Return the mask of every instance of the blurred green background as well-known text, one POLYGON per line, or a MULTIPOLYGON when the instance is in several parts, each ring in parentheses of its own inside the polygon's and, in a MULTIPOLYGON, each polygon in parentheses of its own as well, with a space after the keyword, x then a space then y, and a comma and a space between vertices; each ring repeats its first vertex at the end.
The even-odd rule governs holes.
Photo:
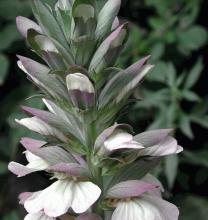
MULTIPOLYGON (((185 149, 183 153, 178 156, 168 156, 154 172, 162 181, 166 189, 165 197, 179 206, 181 213, 180 220, 206 220, 208 215, 208 193, 207 189, 208 181, 208 94, 207 84, 208 80, 208 33, 207 29, 208 1, 204 0, 124 0, 120 14, 121 21, 128 21, 130 25, 130 38, 117 64, 120 67, 125 67, 144 55, 151 54, 151 63, 155 64, 155 67, 134 95, 140 101, 130 106, 120 120, 132 124, 136 132, 140 132, 146 129, 169 128, 175 128, 175 135, 179 142, 185 149)), ((17 197, 20 192, 38 189, 47 184, 44 174, 35 174, 19 180, 8 172, 7 165, 10 160, 25 161, 21 155, 22 149, 19 145, 20 136, 34 135, 15 123, 14 118, 23 116, 19 108, 20 103, 40 108, 43 106, 37 98, 28 100, 27 98, 35 94, 36 88, 27 81, 25 75, 16 66, 16 54, 32 57, 35 55, 29 49, 16 29, 15 19, 18 15, 32 17, 29 0, 0 0, 0 133, 0 220, 21 220, 24 212, 18 205, 17 197)), ((51 4, 55 0, 46 0, 51 4)))

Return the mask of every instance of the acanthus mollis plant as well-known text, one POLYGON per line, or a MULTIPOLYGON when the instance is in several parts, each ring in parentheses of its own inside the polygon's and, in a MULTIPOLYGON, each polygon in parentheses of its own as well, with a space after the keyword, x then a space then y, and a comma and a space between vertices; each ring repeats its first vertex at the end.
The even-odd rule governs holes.
POLYGON ((93 0, 59 0, 53 9, 42 1, 38 0, 32 0, 32 9, 38 24, 24 17, 17 17, 17 26, 20 32, 26 39, 28 44, 34 52, 44 60, 44 65, 23 56, 19 56, 18 66, 26 73, 28 78, 40 89, 43 102, 48 110, 43 110, 22 106, 23 111, 30 117, 15 120, 20 124, 33 131, 43 135, 42 140, 37 140, 26 137, 21 138, 21 143, 26 150, 25 155, 28 161, 27 166, 14 162, 9 163, 9 170, 20 177, 39 171, 46 171, 51 177, 51 185, 37 192, 24 192, 19 196, 20 202, 25 208, 28 213, 24 220, 53 220, 57 219, 66 220, 142 220, 177 220, 179 213, 177 207, 162 199, 163 186, 150 172, 159 162, 162 156, 181 152, 182 148, 171 135, 172 129, 154 130, 135 135, 130 125, 116 123, 119 115, 126 106, 130 103, 129 99, 134 90, 152 67, 147 62, 149 57, 144 58, 124 70, 113 67, 128 37, 128 24, 120 24, 117 16, 121 2, 120 0, 97 1, 93 0))

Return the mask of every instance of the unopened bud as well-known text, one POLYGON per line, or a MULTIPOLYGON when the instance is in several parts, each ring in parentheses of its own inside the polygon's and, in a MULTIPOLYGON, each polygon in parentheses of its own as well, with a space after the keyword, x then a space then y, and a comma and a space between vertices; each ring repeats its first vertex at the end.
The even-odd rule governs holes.
POLYGON ((56 10, 60 9, 64 11, 70 10, 71 8, 71 2, 73 1, 69 0, 58 0, 58 1, 55 6, 55 7, 56 10))
POLYGON ((93 84, 91 82, 88 77, 83 74, 79 73, 73 73, 75 74, 71 74, 67 75, 66 80, 66 82, 70 97, 71 100, 74 105, 81 109, 86 109, 90 108, 94 104, 95 92, 93 84))

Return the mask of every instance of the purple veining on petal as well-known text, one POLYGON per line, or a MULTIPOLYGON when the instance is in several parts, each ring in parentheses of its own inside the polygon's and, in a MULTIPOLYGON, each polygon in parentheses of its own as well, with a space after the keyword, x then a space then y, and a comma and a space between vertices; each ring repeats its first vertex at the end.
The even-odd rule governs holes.
POLYGON ((116 17, 113 22, 112 26, 112 30, 116 30, 114 29, 118 28, 120 22, 119 21, 118 17, 116 17))
POLYGON ((134 135, 134 140, 142 144, 143 146, 148 147, 155 145, 159 143, 165 139, 168 135, 170 135, 171 132, 173 132, 173 129, 157 129, 159 130, 154 130, 141 133, 135 136, 134 135))
POLYGON ((112 42, 112 41, 116 39, 126 24, 123 24, 121 25, 108 36, 103 42, 100 46, 101 47, 108 48, 112 42))
POLYGON ((46 111, 33 108, 25 106, 21 106, 21 109, 25 112, 31 114, 33 116, 35 116, 47 123, 49 118, 51 117, 55 117, 55 115, 51 113, 46 111))
POLYGON ((84 158, 80 155, 76 153, 71 153, 72 155, 76 160, 79 164, 85 167, 87 166, 87 163, 84 158))
POLYGON ((16 16, 16 23, 18 31, 20 32, 22 36, 26 38, 27 36, 28 31, 29 29, 33 29, 40 33, 42 33, 41 27, 38 24, 31 20, 27 18, 22 16, 18 16, 17 18, 16 16))
POLYGON ((32 153, 33 153, 46 161, 52 166, 57 164, 60 163, 75 163, 77 162, 73 156, 67 151, 60 147, 56 146, 48 146, 50 147, 45 147, 32 151, 32 153))
POLYGON ((58 172, 63 173, 70 176, 79 177, 89 177, 90 173, 89 175, 89 170, 85 167, 82 166, 78 164, 72 163, 60 163, 58 164, 57 164, 48 168, 48 170, 54 172, 58 172))
POLYGON ((151 56, 147 56, 143 58, 138 61, 126 69, 125 70, 126 74, 134 74, 138 72, 141 68, 147 61, 150 57, 151 56))
POLYGON ((33 138, 23 137, 20 142, 26 149, 30 151, 39 149, 40 148, 46 144, 48 142, 32 139, 33 138))
POLYGON ((22 63, 24 67, 29 73, 30 74, 40 73, 45 74, 49 72, 51 70, 48 67, 33 60, 29 58, 18 55, 17 56, 18 58, 22 63))
POLYGON ((8 168, 11 172, 19 177, 21 177, 25 176, 29 174, 38 171, 35 169, 29 168, 21 164, 14 162, 10 162, 8 166, 8 168))
POLYGON ((129 181, 125 181, 117 184, 110 188, 107 192, 107 197, 114 198, 124 198, 133 197, 137 197, 149 191, 159 187, 157 185, 142 181, 138 180, 131 180, 129 181))
POLYGON ((70 90, 69 92, 71 100, 75 106, 77 106, 82 109, 83 107, 85 110, 86 106, 88 108, 92 106, 94 102, 95 93, 91 93, 83 91, 76 89, 74 90, 70 90))

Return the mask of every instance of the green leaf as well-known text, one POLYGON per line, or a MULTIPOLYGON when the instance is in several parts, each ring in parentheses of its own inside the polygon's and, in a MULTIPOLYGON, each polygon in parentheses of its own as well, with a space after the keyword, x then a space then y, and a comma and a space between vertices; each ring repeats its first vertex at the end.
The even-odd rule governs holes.
POLYGON ((150 81, 165 82, 167 81, 167 71, 168 67, 166 63, 161 61, 160 61, 156 63, 155 66, 150 72, 147 77, 147 79, 152 80, 150 81))
POLYGON ((16 17, 20 15, 28 17, 32 14, 32 11, 30 7, 29 1, 13 0, 1 0, 0 3, 0 16, 6 19, 7 20, 11 20, 13 21, 16 17))
POLYGON ((5 79, 8 72, 9 64, 9 62, 6 56, 2 54, 0 54, 0 85, 1 85, 3 84, 5 79))
POLYGON ((176 79, 176 69, 173 63, 169 63, 167 67, 168 84, 170 87, 175 87, 176 79))
POLYGON ((182 97, 188 101, 193 102, 199 102, 201 99, 197 94, 191 91, 185 90, 183 91, 182 92, 182 97))
POLYGON ((205 128, 208 128, 208 115, 193 115, 190 117, 193 122, 196 123, 205 128))
POLYGON ((195 138, 194 137, 191 126, 191 121, 188 115, 182 114, 180 118, 180 122, 179 127, 180 125, 180 130, 188 137, 191 139, 195 138))
POLYGON ((170 155, 165 158, 165 173, 167 180, 169 188, 171 189, 174 185, 177 174, 179 159, 178 161, 178 156, 176 155, 170 155))
POLYGON ((201 57, 196 63, 188 75, 185 83, 185 88, 188 89, 189 89, 195 85, 195 84, 198 80, 200 76, 201 72, 203 68, 203 63, 201 57))
POLYGON ((9 48, 12 44, 13 43, 18 40, 21 39, 21 35, 19 34, 15 25, 14 24, 10 24, 5 27, 5 28, 0 31, 0 50, 4 50, 9 48))
POLYGON ((207 41, 207 33, 205 29, 203 27, 199 26, 192 26, 187 30, 178 32, 178 37, 180 44, 179 48, 181 47, 190 50, 195 50, 199 48, 204 45, 207 41))
POLYGON ((208 151, 204 149, 196 151, 193 152, 185 150, 184 153, 183 153, 186 159, 186 163, 188 163, 201 166, 208 168, 208 151))
POLYGON ((153 60, 157 60, 161 58, 165 51, 165 47, 164 43, 158 42, 160 43, 156 43, 152 48, 150 52, 151 56, 152 61, 153 60))

